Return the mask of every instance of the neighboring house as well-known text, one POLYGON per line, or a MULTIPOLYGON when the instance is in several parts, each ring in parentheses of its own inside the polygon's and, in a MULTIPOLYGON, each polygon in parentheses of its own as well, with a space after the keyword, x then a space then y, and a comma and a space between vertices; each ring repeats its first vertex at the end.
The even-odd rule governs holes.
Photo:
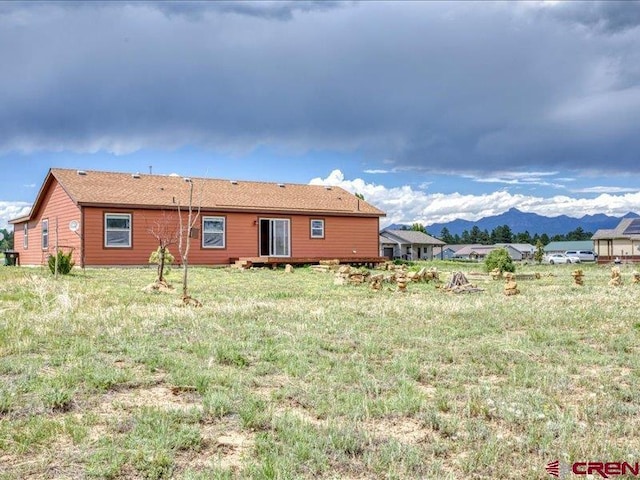
POLYGON ((448 260, 454 258, 456 252, 467 245, 459 245, 455 244, 453 245, 446 245, 438 247, 434 247, 433 252, 434 258, 444 260, 448 260))
POLYGON ((490 252, 498 248, 505 248, 508 252, 509 256, 514 260, 522 260, 522 253, 510 244, 502 245, 481 245, 476 244, 472 245, 467 245, 455 252, 454 258, 459 259, 479 261, 483 261, 490 252))
POLYGON ((603 229, 596 231, 592 238, 594 245, 594 251, 598 256, 598 263, 607 263, 615 260, 616 258, 622 261, 629 261, 636 262, 640 261, 640 219, 636 218, 626 218, 621 220, 616 229, 603 229))
POLYGON ((429 260, 434 259, 433 248, 437 246, 442 246, 446 243, 420 231, 406 230, 384 230, 380 233, 380 255, 392 259, 418 260, 422 259, 429 260))
POLYGON ((516 261, 530 260, 534 258, 535 251, 535 247, 533 245, 526 243, 498 243, 495 247, 511 247, 515 252, 510 252, 511 258, 516 261))
MULTIPOLYGON (((172 176, 50 169, 29 214, 11 221, 14 226, 15 244, 22 265, 43 265, 54 251, 56 243, 62 250, 73 251, 74 262, 81 266, 146 265, 150 255, 159 245, 149 230, 163 224, 175 231, 178 225, 178 206, 185 223, 190 190, 193 185, 193 205, 200 210, 198 220, 191 232, 189 262, 195 265, 222 265, 242 257, 273 257, 285 259, 330 259, 377 258, 379 254, 378 234, 380 217, 385 213, 339 187, 222 180, 198 178, 188 179, 172 176)), ((169 247, 178 259, 176 244, 169 247)))
POLYGON ((559 253, 563 253, 567 251, 577 251, 581 250, 586 251, 594 251, 594 242, 591 240, 587 240, 585 241, 557 241, 551 242, 544 247, 544 253, 547 254, 559 253))
POLYGON ((484 245, 474 244, 472 245, 466 245, 456 251, 453 258, 457 259, 470 260, 480 261, 484 260, 489 253, 497 247, 490 245, 484 245))

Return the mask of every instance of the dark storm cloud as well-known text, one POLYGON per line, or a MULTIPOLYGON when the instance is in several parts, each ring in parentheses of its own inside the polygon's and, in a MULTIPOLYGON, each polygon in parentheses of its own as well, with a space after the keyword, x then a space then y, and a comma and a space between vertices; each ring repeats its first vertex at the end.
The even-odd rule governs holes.
POLYGON ((231 0, 227 1, 204 2, 200 1, 171 1, 155 3, 147 2, 151 5, 169 15, 183 15, 194 19, 201 19, 208 12, 245 15, 270 19, 291 20, 295 12, 326 11, 340 6, 346 2, 325 0, 309 1, 252 1, 231 0))
POLYGON ((20 4, 0 9, 0 53, 3 63, 0 86, 0 149, 30 151, 39 149, 125 152, 143 148, 168 148, 194 144, 224 150, 247 150, 261 144, 295 152, 327 148, 363 151, 371 160, 393 159, 397 168, 468 172, 565 168, 640 172, 640 52, 640 29, 616 19, 613 9, 603 8, 583 18, 561 5, 495 3, 375 2, 352 3, 285 2, 135 3, 96 4, 20 4), (615 24, 622 29, 618 35, 611 34, 615 24))
POLYGON ((633 0, 625 0, 619 1, 608 0, 604 1, 580 2, 560 2, 551 8, 544 9, 544 13, 555 17, 561 20, 569 22, 583 25, 590 28, 595 28, 608 33, 614 33, 637 27, 640 23, 640 2, 633 0))

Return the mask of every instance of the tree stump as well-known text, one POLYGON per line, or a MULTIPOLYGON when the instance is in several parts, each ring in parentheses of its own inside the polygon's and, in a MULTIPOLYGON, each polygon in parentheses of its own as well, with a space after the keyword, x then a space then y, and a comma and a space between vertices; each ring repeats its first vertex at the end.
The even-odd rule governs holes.
POLYGON ((638 272, 634 271, 632 274, 632 283, 635 284, 640 283, 640 272, 638 272))

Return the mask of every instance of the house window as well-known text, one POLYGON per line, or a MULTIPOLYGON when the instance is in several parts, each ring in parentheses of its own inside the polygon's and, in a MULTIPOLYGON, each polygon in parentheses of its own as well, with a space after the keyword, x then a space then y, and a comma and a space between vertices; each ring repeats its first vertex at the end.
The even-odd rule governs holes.
POLYGON ((23 245, 24 249, 28 249, 28 223, 25 223, 23 227, 23 245))
POLYGON ((132 246, 131 237, 131 214, 123 214, 105 213, 105 247, 116 248, 129 248, 132 246))
POLYGON ((203 217, 202 236, 202 248, 225 248, 225 217, 203 217))
POLYGON ((42 244, 42 248, 43 250, 47 250, 49 246, 49 228, 48 219, 43 219, 41 223, 42 244))
POLYGON ((325 227, 324 220, 320 219, 312 219, 310 224, 311 230, 311 238, 324 238, 324 233, 325 227))

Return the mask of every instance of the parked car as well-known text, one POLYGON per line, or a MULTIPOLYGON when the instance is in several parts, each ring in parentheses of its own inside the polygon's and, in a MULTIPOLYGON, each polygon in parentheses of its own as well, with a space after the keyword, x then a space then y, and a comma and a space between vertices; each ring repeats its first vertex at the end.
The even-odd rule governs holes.
POLYGON ((597 261, 597 255, 593 251, 587 250, 576 250, 574 251, 565 251, 565 255, 569 257, 578 257, 582 261, 597 261))
POLYGON ((556 264, 563 264, 580 263, 581 261, 579 257, 575 256, 568 256, 564 254, 557 253, 555 254, 550 254, 545 258, 545 262, 551 264, 551 265, 556 264))

